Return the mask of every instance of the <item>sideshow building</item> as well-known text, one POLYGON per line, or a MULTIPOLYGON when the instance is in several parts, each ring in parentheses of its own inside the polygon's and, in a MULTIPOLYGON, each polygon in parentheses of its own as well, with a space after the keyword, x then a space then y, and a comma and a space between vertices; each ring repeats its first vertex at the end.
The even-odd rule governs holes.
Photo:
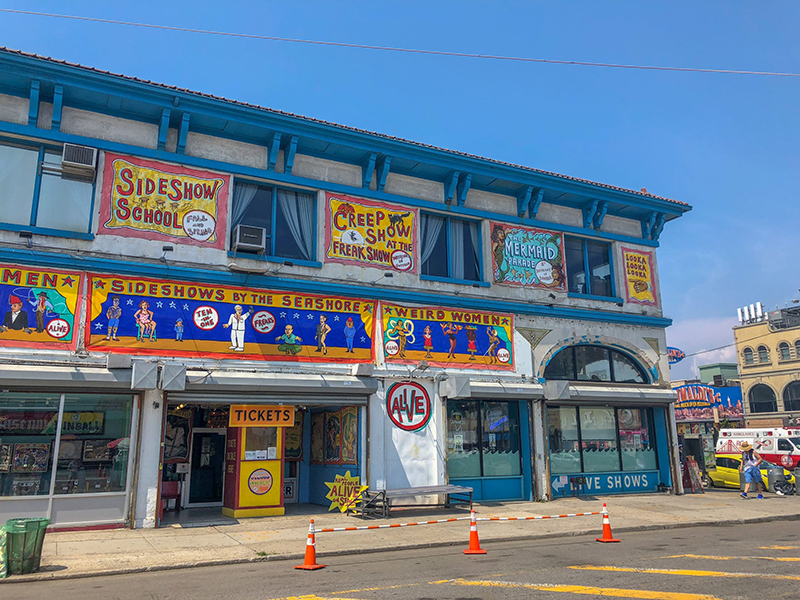
POLYGON ((674 420, 662 314, 656 253, 665 224, 691 209, 682 202, 445 149, 2 48, 0 55, 0 299, 0 517, 49 516, 57 527, 118 526, 152 527, 175 518, 175 508, 201 508, 234 518, 283 514, 294 502, 330 506, 342 489, 390 489, 450 484, 473 486, 477 500, 544 499, 567 495, 646 492, 674 486, 674 420))

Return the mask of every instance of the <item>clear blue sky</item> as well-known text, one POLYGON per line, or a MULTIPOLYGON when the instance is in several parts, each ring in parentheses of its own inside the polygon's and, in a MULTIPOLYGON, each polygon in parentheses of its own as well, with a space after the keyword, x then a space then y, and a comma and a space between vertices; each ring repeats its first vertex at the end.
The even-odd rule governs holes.
MULTIPOLYGON (((760 300, 771 308, 800 296, 797 187, 800 132, 798 117, 800 78, 637 71, 448 58, 215 37, 0 13, 1 43, 9 47, 476 154, 671 197, 693 204, 694 210, 666 227, 658 255, 665 314, 676 322, 667 332, 669 342, 689 353, 731 342, 737 307, 760 300)), ((522 2, 432 1, 372 2, 316 1, 290 2, 126 1, 113 3, 0 0, 0 7, 53 12, 246 33, 441 50, 588 61, 748 70, 800 72, 800 5, 794 2, 751 3, 726 1, 688 2, 522 2)), ((697 364, 735 359, 732 349, 698 356, 697 364)), ((689 376, 693 358, 672 369, 674 378, 689 376)))

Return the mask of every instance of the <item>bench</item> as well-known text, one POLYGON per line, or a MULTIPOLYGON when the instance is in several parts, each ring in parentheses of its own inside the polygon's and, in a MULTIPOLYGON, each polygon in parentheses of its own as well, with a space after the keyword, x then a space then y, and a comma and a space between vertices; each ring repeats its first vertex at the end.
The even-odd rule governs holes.
POLYGON ((392 505, 392 501, 399 498, 405 498, 418 496, 445 495, 445 502, 434 505, 429 504, 401 505, 405 507, 422 507, 442 505, 448 508, 454 503, 461 504, 468 504, 471 511, 473 507, 473 488, 469 487, 453 485, 439 485, 435 486, 423 486, 385 490, 368 491, 362 492, 361 505, 349 510, 363 518, 388 518, 392 505))

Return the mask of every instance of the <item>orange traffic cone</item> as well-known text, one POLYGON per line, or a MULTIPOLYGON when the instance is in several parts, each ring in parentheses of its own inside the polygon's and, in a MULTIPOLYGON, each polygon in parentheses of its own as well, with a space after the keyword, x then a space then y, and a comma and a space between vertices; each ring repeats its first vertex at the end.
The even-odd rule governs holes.
POLYGON ((311 518, 307 540, 304 564, 295 566, 294 569, 310 570, 314 570, 323 568, 327 565, 318 564, 316 563, 315 540, 314 520, 311 518))
POLYGON ((464 554, 470 555, 471 554, 487 554, 486 550, 480 547, 479 539, 477 529, 477 525, 476 514, 474 510, 471 510, 471 515, 469 545, 468 549, 463 550, 464 554))
POLYGON ((604 503, 602 512, 603 516, 603 521, 602 538, 596 538, 596 541, 605 543, 620 542, 618 539, 614 539, 611 530, 608 512, 607 508, 606 503, 604 503))

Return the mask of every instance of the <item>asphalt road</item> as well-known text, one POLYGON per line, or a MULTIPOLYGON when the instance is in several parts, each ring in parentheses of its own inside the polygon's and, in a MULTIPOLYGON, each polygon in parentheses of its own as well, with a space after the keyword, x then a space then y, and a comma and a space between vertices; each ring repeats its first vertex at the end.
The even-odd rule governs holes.
POLYGON ((159 599, 182 600, 262 600, 276 598, 359 600, 390 599, 438 600, 513 599, 559 599, 605 597, 681 600, 800 598, 800 521, 625 533, 620 544, 599 544, 591 536, 484 544, 488 555, 464 556, 459 547, 400 551, 368 555, 319 558, 328 567, 314 572, 294 571, 292 562, 281 561, 114 576, 0 585, 0 598, 19 600, 159 599))

